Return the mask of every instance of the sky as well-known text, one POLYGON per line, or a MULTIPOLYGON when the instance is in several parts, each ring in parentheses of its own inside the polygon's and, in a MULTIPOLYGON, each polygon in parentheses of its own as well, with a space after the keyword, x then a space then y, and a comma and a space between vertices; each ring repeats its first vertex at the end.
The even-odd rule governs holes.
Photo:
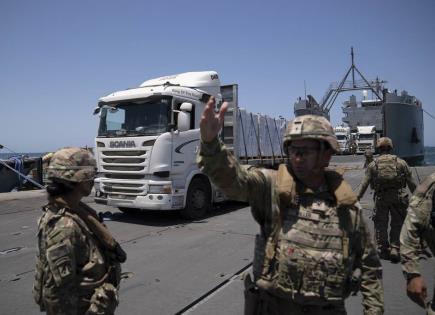
MULTIPOLYGON (((350 65, 350 47, 354 46, 356 67, 369 79, 378 77, 387 81, 387 88, 407 91, 421 100, 426 111, 435 116, 435 1, 370 0, 266 1, 207 0, 159 1, 115 1, 111 0, 75 1, 19 1, 0 0, 0 143, 16 152, 45 152, 68 146, 93 146, 98 124, 98 116, 91 115, 99 98, 112 92, 138 86, 147 79, 189 71, 216 70, 219 74, 222 84, 239 83, 239 105, 253 112, 293 118, 293 104, 299 96, 304 96, 304 80, 308 93, 320 101, 331 82, 340 81, 350 65)), ((435 146, 435 120, 425 113, 425 146, 435 146)), ((331 121, 335 126, 341 122, 341 102, 337 101, 331 111, 331 121)))

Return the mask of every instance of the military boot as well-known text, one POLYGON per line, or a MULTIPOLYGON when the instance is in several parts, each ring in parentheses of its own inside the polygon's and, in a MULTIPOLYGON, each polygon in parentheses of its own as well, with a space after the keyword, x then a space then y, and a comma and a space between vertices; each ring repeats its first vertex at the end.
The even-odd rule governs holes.
POLYGON ((400 261, 400 256, 399 249, 396 247, 392 247, 392 248, 390 252, 390 259, 392 263, 399 263, 400 261))
POLYGON ((379 258, 385 260, 390 260, 390 250, 387 248, 383 247, 379 247, 377 251, 378 251, 379 258))

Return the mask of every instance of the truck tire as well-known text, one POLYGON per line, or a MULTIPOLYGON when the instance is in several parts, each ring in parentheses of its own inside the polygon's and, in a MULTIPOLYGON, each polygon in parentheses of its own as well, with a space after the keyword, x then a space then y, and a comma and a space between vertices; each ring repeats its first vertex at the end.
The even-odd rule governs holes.
POLYGON ((135 214, 139 213, 139 209, 135 208, 119 207, 117 208, 122 212, 126 214, 135 214))
POLYGON ((194 178, 190 184, 187 193, 186 204, 186 208, 182 209, 180 213, 183 218, 190 219, 199 219, 205 216, 205 215, 210 208, 211 202, 211 193, 209 185, 206 181, 200 178, 194 178))

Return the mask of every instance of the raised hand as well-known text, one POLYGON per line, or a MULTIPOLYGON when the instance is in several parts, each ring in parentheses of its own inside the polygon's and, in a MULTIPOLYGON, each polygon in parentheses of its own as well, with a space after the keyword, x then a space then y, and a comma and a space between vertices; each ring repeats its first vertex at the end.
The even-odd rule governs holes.
POLYGON ((222 127, 224 119, 224 115, 228 108, 228 103, 226 102, 223 103, 218 113, 214 113, 215 101, 215 97, 211 96, 205 107, 201 117, 200 126, 201 137, 202 141, 206 142, 210 142, 217 136, 219 132, 222 127))

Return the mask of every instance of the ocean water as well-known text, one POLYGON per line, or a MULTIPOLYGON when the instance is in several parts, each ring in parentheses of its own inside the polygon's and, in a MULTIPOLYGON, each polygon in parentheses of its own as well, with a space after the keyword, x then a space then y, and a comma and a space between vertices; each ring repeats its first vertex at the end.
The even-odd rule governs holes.
POLYGON ((428 165, 435 165, 435 147, 425 147, 425 163, 428 165))
POLYGON ((48 152, 36 153, 1 153, 0 151, 0 159, 8 159, 12 157, 17 157, 24 156, 32 158, 39 157, 45 156, 44 155, 48 152))

